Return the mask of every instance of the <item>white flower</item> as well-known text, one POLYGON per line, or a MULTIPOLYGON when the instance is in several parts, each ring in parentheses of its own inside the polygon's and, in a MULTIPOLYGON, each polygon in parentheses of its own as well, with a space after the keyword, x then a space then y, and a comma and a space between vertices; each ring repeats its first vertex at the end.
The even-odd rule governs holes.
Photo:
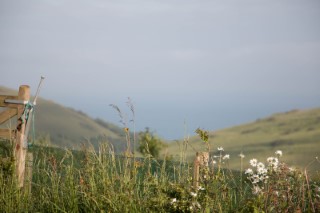
POLYGON ((289 171, 291 172, 295 172, 297 170, 293 167, 289 167, 289 171))
POLYGON ((173 198, 170 203, 172 204, 177 202, 177 199, 175 198, 173 198))
POLYGON ((258 174, 262 175, 267 174, 267 169, 265 168, 257 168, 257 170, 258 174))
POLYGON ((242 160, 245 156, 244 154, 240 153, 239 156, 242 160))
POLYGON ((249 168, 245 171, 245 175, 246 174, 252 175, 253 174, 253 170, 250 168, 249 168))
POLYGON ((276 170, 278 167, 279 162, 278 158, 273 157, 269 157, 268 159, 267 157, 268 165, 268 166, 272 167, 273 170, 276 170))
POLYGON ((205 190, 205 188, 204 188, 200 186, 199 185, 198 190, 204 191, 202 190, 205 190))
POLYGON ((251 166, 254 167, 256 167, 258 162, 257 159, 252 159, 249 161, 251 166))
POLYGON ((223 160, 230 159, 230 155, 229 154, 225 154, 227 155, 223 156, 223 160))
POLYGON ((282 156, 282 151, 280 150, 278 150, 274 153, 280 157, 282 156))
POLYGON ((197 195, 197 193, 191 192, 190 191, 190 195, 193 197, 196 197, 197 195))
POLYGON ((255 174, 252 176, 252 183, 254 184, 259 182, 260 180, 260 179, 259 175, 255 174))
POLYGON ((212 160, 211 162, 213 165, 217 163, 215 160, 212 160))
POLYGON ((257 165, 257 169, 261 169, 265 168, 265 165, 261 162, 260 161, 257 165))
POLYGON ((263 190, 258 186, 254 186, 253 190, 253 194, 258 194, 263 190))
POLYGON ((218 151, 224 151, 223 147, 218 147, 218 149, 217 147, 218 151))
POLYGON ((274 158, 275 157, 269 157, 268 156, 267 161, 269 164, 269 166, 272 162, 273 164, 274 158))

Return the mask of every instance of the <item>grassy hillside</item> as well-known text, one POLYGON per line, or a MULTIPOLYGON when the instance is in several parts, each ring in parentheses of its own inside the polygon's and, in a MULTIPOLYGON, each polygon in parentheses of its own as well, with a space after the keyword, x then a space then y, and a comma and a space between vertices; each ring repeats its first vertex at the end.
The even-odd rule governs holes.
MULTIPOLYGON (((225 150, 224 154, 230 154, 230 158, 229 163, 231 168, 240 168, 240 161, 239 154, 242 152, 246 157, 244 158, 245 168, 249 167, 248 162, 251 158, 256 158, 261 161, 265 161, 267 157, 273 156, 276 150, 283 150, 283 155, 282 160, 290 164, 300 168, 304 168, 318 156, 320 157, 320 108, 307 110, 295 110, 284 113, 279 113, 263 119, 259 119, 254 122, 217 131, 211 131, 209 134, 209 141, 213 154, 218 154, 217 147, 222 146, 225 150)), ((182 141, 168 145, 167 154, 177 157, 181 153, 182 141)), ((189 144, 198 151, 204 151, 205 147, 198 136, 194 136, 189 139, 189 144)), ((185 154, 189 160, 193 159, 195 155, 195 151, 189 146, 185 154)), ((320 162, 313 163, 307 168, 320 170, 320 162)))
MULTIPOLYGON (((51 145, 54 145, 62 147, 77 148, 84 142, 90 141, 95 145, 100 141, 108 141, 112 143, 118 151, 123 150, 126 144, 124 132, 121 128, 100 119, 93 119, 82 112, 71 109, 50 101, 39 98, 37 104, 35 111, 35 131, 38 136, 49 137, 51 145)), ((0 87, 0 94, 17 95, 17 91, 5 88, 6 87, 0 87)), ((1 126, 4 127, 11 125, 7 123, 1 126)))

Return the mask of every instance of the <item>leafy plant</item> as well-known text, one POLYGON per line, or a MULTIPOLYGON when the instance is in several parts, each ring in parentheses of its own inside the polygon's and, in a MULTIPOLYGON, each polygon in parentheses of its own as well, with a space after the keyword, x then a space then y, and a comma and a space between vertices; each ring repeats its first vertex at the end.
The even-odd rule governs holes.
POLYGON ((162 148, 163 148, 167 145, 161 139, 154 134, 155 133, 150 132, 149 128, 147 127, 145 130, 145 131, 139 133, 139 145, 138 150, 145 156, 149 154, 154 157, 157 158, 159 157, 159 154, 162 148))

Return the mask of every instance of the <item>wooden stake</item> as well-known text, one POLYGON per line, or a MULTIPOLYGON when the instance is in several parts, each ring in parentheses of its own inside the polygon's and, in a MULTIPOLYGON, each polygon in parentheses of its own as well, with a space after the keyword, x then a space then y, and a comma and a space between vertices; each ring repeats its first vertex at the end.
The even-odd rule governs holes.
POLYGON ((193 181, 193 185, 196 190, 199 186, 199 180, 200 164, 200 157, 198 153, 197 151, 196 156, 194 160, 194 168, 193 181))
POLYGON ((209 152, 197 152, 196 155, 194 162, 194 170, 193 181, 193 185, 195 189, 198 189, 199 185, 200 173, 200 167, 208 167, 209 157, 209 152))
MULTIPOLYGON (((15 160, 15 164, 16 174, 18 182, 18 187, 23 187, 24 181, 25 167, 26 159, 27 147, 24 143, 25 139, 25 127, 26 121, 24 117, 21 115, 23 115, 25 106, 23 105, 17 105, 17 111, 18 109, 17 117, 18 119, 16 131, 15 146, 14 154, 15 160)), ((18 99, 24 101, 29 101, 30 97, 30 90, 29 86, 25 85, 23 85, 19 87, 18 99)))
POLYGON ((31 193, 32 174, 33 164, 33 153, 29 152, 28 151, 26 161, 26 165, 25 184, 24 189, 25 187, 25 192, 29 194, 31 193))

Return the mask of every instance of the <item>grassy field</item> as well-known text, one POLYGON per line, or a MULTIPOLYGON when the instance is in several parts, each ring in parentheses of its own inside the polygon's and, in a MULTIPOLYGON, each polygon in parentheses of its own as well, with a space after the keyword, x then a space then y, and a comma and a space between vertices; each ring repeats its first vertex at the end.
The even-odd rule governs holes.
MULTIPOLYGON (((83 142, 87 142, 89 141, 97 147, 98 145, 98 141, 107 140, 112 143, 117 151, 121 151, 125 149, 126 141, 124 132, 121 128, 111 123, 109 123, 100 119, 93 119, 82 112, 61 105, 51 101, 40 98, 37 102, 37 105, 35 109, 35 131, 36 137, 43 137, 53 146, 73 148, 74 149, 78 149, 83 142)), ((17 95, 17 91, 0 86, 0 94, 13 95, 17 95)), ((2 128, 14 127, 15 123, 6 123, 0 126, 2 128)), ((32 131, 30 135, 32 136, 32 131)))
POLYGON ((210 164, 201 168, 199 172, 200 178, 197 186, 194 185, 193 174, 193 165, 183 161, 175 162, 155 159, 150 156, 143 158, 135 158, 131 156, 115 155, 112 147, 107 144, 102 144, 97 152, 92 148, 85 148, 80 151, 63 150, 49 147, 35 147, 31 150, 34 156, 31 192, 17 187, 13 173, 12 166, 0 166, 0 212, 137 212, 320 212, 320 183, 317 179, 311 180, 307 173, 301 172, 290 167, 281 160, 280 154, 270 153, 275 156, 267 165, 260 162, 251 162, 251 168, 242 172, 236 172, 226 167, 228 159, 221 155, 217 160, 216 164, 210 164))
MULTIPOLYGON (((240 166, 239 154, 242 152, 247 160, 244 166, 248 167, 248 160, 255 157, 261 160, 266 159, 269 155, 277 150, 282 150, 284 154, 283 159, 290 164, 303 169, 307 167, 311 170, 320 170, 320 164, 313 164, 308 166, 309 163, 314 161, 316 157, 320 157, 320 108, 307 110, 295 110, 284 113, 279 113, 263 119, 259 119, 254 122, 222 130, 209 132, 209 142, 211 149, 211 155, 217 154, 217 147, 224 147, 226 154, 230 154, 230 159, 229 163, 231 168, 236 169, 240 166)), ((179 159, 179 153, 187 141, 186 158, 192 160, 195 156, 195 151, 202 151, 206 148, 198 136, 194 136, 168 145, 168 149, 163 151, 163 154, 170 155, 175 159, 179 159)))
POLYGON ((11 143, 7 141, 0 142, 0 212, 170 212, 320 212, 320 163, 319 159, 320 125, 320 109, 298 110, 278 114, 247 124, 213 132, 198 130, 199 135, 169 144, 159 160, 148 154, 143 158, 136 157, 132 153, 124 152, 131 134, 117 127, 101 120, 93 120, 83 113, 45 101, 39 101, 40 120, 36 131, 47 125, 58 133, 47 138, 41 137, 29 151, 33 153, 31 189, 17 187, 11 143), (195 183, 193 165, 194 153, 208 150, 211 158, 199 169, 199 180, 195 183), (74 142, 80 144, 83 139, 93 142, 92 146, 78 146, 76 150, 62 149, 56 146, 73 148, 74 142), (99 137, 105 133, 108 137, 99 137), (127 142, 124 138, 127 133, 127 142))

